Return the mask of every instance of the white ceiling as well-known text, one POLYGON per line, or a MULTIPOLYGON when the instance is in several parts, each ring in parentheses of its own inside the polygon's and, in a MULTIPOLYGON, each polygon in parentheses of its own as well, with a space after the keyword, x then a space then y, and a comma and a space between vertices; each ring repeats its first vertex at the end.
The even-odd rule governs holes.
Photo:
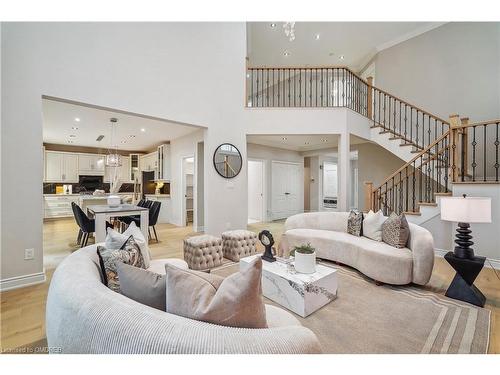
POLYGON ((114 117, 118 119, 115 136, 115 142, 118 149, 134 151, 146 151, 161 143, 175 139, 200 129, 199 127, 175 123, 164 120, 154 119, 131 114, 127 114, 49 99, 42 99, 43 119, 43 143, 61 144, 75 146, 95 147, 102 148, 110 147, 111 133, 110 118, 114 117), (100 135, 104 135, 103 141, 99 142, 95 140, 100 135), (74 119, 80 119, 79 123, 74 119), (74 127, 79 129, 72 129, 74 127))
POLYGON ((248 22, 248 54, 250 66, 346 66, 356 70, 360 69, 379 51, 428 31, 443 24, 436 22, 295 22, 295 40, 290 42, 283 29, 283 22, 248 22), (284 56, 284 51, 288 51, 290 56, 284 56), (273 29, 271 23, 276 25, 273 29), (340 55, 345 57, 342 61, 340 55), (319 39, 315 38, 319 33, 319 39))
MULTIPOLYGON (((330 134, 328 135, 295 135, 247 135, 247 143, 257 144, 272 147, 301 152, 333 148, 337 148, 339 136, 330 134)), ((359 144, 368 142, 367 140, 351 135, 350 138, 350 144, 359 144)))

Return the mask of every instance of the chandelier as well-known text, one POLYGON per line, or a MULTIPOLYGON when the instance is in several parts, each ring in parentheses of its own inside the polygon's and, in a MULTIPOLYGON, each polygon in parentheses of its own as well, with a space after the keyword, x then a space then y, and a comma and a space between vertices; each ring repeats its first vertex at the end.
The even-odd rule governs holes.
POLYGON ((105 165, 109 167, 118 167, 122 166, 122 164, 121 155, 118 154, 116 145, 113 142, 115 134, 115 130, 116 124, 119 121, 115 118, 111 118, 110 120, 111 124, 111 133, 110 148, 108 149, 108 153, 105 160, 105 165), (113 153, 111 149, 115 148, 113 153))
POLYGON ((294 31, 295 22, 285 22, 283 25, 283 27, 285 34, 289 39, 290 43, 291 42, 295 39, 295 29, 294 31))

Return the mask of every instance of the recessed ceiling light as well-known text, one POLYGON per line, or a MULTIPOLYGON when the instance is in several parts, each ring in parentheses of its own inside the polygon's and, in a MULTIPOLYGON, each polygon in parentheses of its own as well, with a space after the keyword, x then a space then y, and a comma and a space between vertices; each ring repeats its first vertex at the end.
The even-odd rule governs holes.
POLYGON ((270 27, 274 29, 275 27, 276 29, 276 23, 272 23, 271 22, 270 27))
POLYGON ((290 52, 288 51, 284 51, 284 53, 283 53, 285 57, 290 55, 290 52))
POLYGON ((133 135, 129 135, 129 138, 134 138, 137 136, 133 135))
POLYGON ((320 34, 319 33, 315 35, 315 39, 318 40, 320 39, 320 34))
POLYGON ((287 140, 287 137, 282 137, 282 140, 285 141, 287 140))
POLYGON ((246 76, 248 78, 250 78, 250 73, 247 73, 246 76))
POLYGON ((75 126, 74 126, 70 129, 74 130, 78 130, 79 128, 75 126))
POLYGON ((80 122, 80 118, 76 117, 74 120, 77 122, 80 122))
POLYGON ((141 132, 145 132, 147 130, 145 128, 141 128, 141 132))
POLYGON ((71 138, 75 138, 77 136, 73 134, 72 134, 68 136, 71 138))
POLYGON ((339 58, 340 60, 344 60, 345 58, 345 56, 344 55, 340 55, 339 58))

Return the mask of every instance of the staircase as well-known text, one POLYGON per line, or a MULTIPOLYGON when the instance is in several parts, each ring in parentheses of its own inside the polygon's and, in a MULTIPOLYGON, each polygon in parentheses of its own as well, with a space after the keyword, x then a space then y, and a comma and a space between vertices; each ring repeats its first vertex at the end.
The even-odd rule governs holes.
POLYGON ((452 185, 460 183, 499 183, 499 171, 500 119, 474 123, 469 123, 468 117, 460 119, 458 115, 451 115, 448 121, 434 115, 372 85, 372 78, 364 80, 346 67, 291 67, 287 68, 247 68, 247 107, 345 107, 357 112, 371 121, 371 139, 406 162, 403 166, 390 175, 378 186, 368 183, 365 187, 365 206, 375 210, 382 209, 386 215, 392 212, 403 212, 419 222, 426 221, 439 214, 439 201, 442 196, 452 195, 452 185))

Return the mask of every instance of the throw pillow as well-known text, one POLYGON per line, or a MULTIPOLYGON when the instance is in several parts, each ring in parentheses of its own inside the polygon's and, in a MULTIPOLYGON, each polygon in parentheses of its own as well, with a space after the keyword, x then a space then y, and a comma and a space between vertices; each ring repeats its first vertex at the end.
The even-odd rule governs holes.
POLYGON ((150 256, 149 252, 148 243, 143 234, 141 230, 136 225, 133 221, 124 232, 120 233, 111 228, 108 228, 104 246, 110 250, 120 249, 130 236, 133 236, 135 241, 139 245, 145 264, 145 268, 149 268, 150 264, 150 256))
POLYGON ((117 262, 117 270, 120 286, 120 290, 123 295, 145 305, 164 311, 166 308, 166 276, 162 275, 140 268, 129 265, 121 262, 117 262))
POLYGON ((382 241, 382 225, 386 219, 381 210, 374 214, 371 210, 365 217, 363 221, 363 236, 378 241, 382 241))
POLYGON ((219 276, 202 272, 177 268, 166 264, 166 311, 178 315, 197 320, 204 321, 219 325, 246 328, 266 328, 267 324, 265 308, 262 296, 261 278, 262 272, 262 261, 259 256, 245 271, 233 274, 224 279, 219 276))
POLYGON ((120 292, 120 284, 117 269, 117 264, 120 262, 128 264, 136 267, 145 268, 144 260, 142 254, 138 245, 135 241, 133 236, 130 236, 120 249, 114 250, 108 249, 102 246, 97 246, 97 254, 98 254, 102 272, 106 285, 115 292, 120 292))
POLYGON ((351 211, 349 215, 348 220, 347 232, 352 235, 358 236, 358 237, 362 235, 363 214, 364 213, 360 212, 351 211))
POLYGON ((404 214, 398 215, 393 212, 386 221, 382 224, 382 240, 389 245, 393 246, 397 248, 402 248, 406 247, 410 232, 409 226, 406 218, 404 214))

